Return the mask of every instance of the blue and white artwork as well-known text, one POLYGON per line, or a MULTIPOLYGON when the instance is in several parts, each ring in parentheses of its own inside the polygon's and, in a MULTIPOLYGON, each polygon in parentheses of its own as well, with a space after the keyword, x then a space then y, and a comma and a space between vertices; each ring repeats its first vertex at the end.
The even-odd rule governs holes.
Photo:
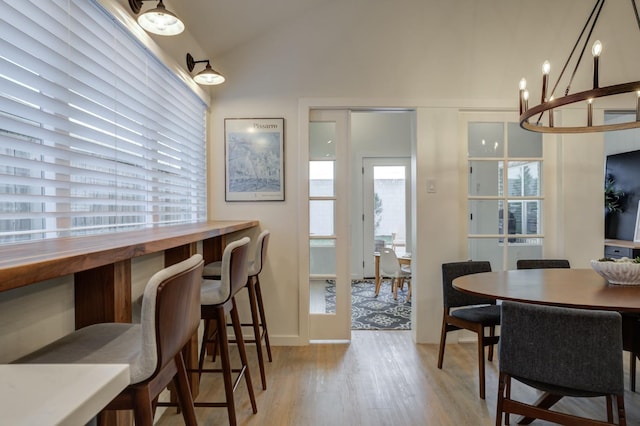
POLYGON ((266 200, 284 200, 283 181, 283 138, 282 125, 283 119, 230 119, 225 122, 226 134, 227 180, 227 201, 266 200))

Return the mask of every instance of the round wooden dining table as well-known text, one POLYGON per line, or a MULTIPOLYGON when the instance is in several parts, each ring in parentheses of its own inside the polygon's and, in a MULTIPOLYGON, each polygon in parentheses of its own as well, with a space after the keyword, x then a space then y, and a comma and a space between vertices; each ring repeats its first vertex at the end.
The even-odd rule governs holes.
POLYGON ((562 269, 537 269, 498 271, 472 274, 459 277, 453 280, 453 287, 464 292, 496 299, 559 306, 589 309, 611 310, 630 313, 635 312, 640 313, 640 285, 611 285, 601 276, 591 269, 562 269))
MULTIPOLYGON (((561 269, 536 269, 501 271, 472 274, 459 277, 453 280, 454 288, 467 293, 503 300, 586 309, 608 310, 629 313, 640 313, 640 285, 612 285, 591 269, 561 269)), ((637 320, 637 315, 622 316, 623 350, 633 351, 636 346, 634 342, 635 335, 634 324, 637 320)), ((561 399, 560 395, 543 393, 534 404, 542 408, 549 408, 561 399)), ((517 421, 518 424, 530 424, 533 418, 522 418, 517 421)), ((635 370, 631 373, 635 378, 635 370)))

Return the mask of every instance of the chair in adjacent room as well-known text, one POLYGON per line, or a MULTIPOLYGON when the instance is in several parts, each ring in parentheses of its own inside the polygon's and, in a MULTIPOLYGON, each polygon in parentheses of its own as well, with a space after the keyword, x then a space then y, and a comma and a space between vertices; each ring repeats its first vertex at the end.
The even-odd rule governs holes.
POLYGON ((500 426, 504 412, 507 425, 509 413, 521 415, 528 419, 539 419, 559 424, 602 425, 604 421, 590 419, 550 409, 553 404, 564 396, 581 397, 606 396, 607 424, 615 424, 613 410, 614 400, 619 424, 626 425, 625 419, 622 347, 621 316, 616 312, 568 308, 504 301, 502 305, 502 320, 499 350, 499 385, 497 402, 496 425, 500 426), (511 378, 544 392, 544 402, 533 405, 511 398, 511 378))
POLYGON ((257 408, 242 332, 241 324, 235 298, 236 294, 246 285, 248 278, 249 238, 245 237, 227 245, 224 250, 221 263, 220 280, 214 280, 204 279, 202 284, 201 299, 201 317, 205 324, 200 354, 198 373, 222 373, 225 391, 225 402, 211 402, 197 401, 193 404, 197 407, 226 407, 230 425, 235 426, 237 422, 235 410, 234 390, 239 382, 244 377, 253 412, 257 414, 257 408), (240 368, 232 370, 229 349, 229 339, 227 333, 227 315, 230 315, 241 364, 240 368), (206 349, 211 343, 219 349, 221 369, 204 368, 204 360, 206 349), (238 372, 234 379, 233 372, 238 372), (216 328, 211 329, 214 323, 216 328))
MULTIPOLYGON (((397 294, 399 287, 401 290, 404 286, 404 282, 407 281, 408 287, 408 292, 406 298, 407 303, 411 300, 411 295, 412 291, 411 286, 411 271, 401 266, 394 250, 389 248, 382 248, 380 252, 380 272, 381 278, 387 278, 391 280, 391 289, 394 299, 397 300, 397 294)), ((380 285, 379 283, 375 290, 375 296, 378 296, 380 289, 380 285)))
MULTIPOLYGON (((259 276, 265 264, 268 245, 270 237, 270 231, 264 230, 258 236, 253 254, 253 259, 249 260, 248 271, 248 279, 246 285, 248 291, 252 323, 241 323, 243 327, 253 327, 254 338, 245 340, 245 343, 254 343, 256 347, 261 377, 261 381, 263 390, 267 390, 265 366, 262 345, 263 340, 265 345, 269 362, 272 362, 272 357, 262 293, 259 276)), ((206 279, 220 279, 222 264, 221 260, 204 265, 203 276, 206 279)))
POLYGON ((484 272, 491 272, 490 261, 465 261, 442 264, 443 303, 444 307, 438 361, 438 368, 442 369, 447 333, 451 331, 463 329, 475 332, 478 338, 479 390, 480 398, 485 399, 485 373, 484 348, 489 345, 488 360, 493 361, 493 346, 498 343, 499 337, 495 335, 495 329, 500 323, 500 308, 494 299, 486 298, 464 293, 455 289, 452 284, 453 280, 461 276, 484 272), (485 336, 485 328, 489 328, 489 336, 485 336))
POLYGON ((541 269, 564 268, 570 268, 570 262, 565 259, 519 259, 516 265, 518 269, 541 269))
POLYGON ((74 332, 14 362, 17 363, 37 363, 128 364, 130 369, 130 385, 106 406, 104 410, 133 410, 136 426, 152 426, 158 396, 170 382, 174 384, 185 425, 197 425, 194 407, 182 353, 183 348, 197 331, 200 321, 200 297, 203 263, 202 256, 197 254, 184 261, 163 269, 152 276, 144 289, 140 324, 118 323, 105 323, 90 325, 74 332))

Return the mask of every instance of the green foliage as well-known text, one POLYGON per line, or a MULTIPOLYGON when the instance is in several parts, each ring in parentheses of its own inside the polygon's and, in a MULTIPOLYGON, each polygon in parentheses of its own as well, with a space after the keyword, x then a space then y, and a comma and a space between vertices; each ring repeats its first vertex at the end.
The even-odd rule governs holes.
POLYGON ((624 192, 619 190, 615 186, 615 180, 612 176, 608 175, 605 181, 604 195, 605 207, 609 212, 622 212, 622 201, 624 196, 624 192))
POLYGON ((374 194, 374 231, 375 229, 377 235, 377 230, 380 224, 382 212, 383 211, 382 202, 381 198, 380 197, 377 192, 375 193, 374 194))

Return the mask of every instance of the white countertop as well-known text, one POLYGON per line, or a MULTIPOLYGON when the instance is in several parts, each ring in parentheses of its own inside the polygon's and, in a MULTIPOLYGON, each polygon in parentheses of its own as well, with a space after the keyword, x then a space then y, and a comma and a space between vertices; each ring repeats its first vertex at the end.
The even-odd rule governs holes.
POLYGON ((2 424, 11 425, 37 426, 60 425, 69 426, 76 425, 83 426, 98 413, 129 384, 129 366, 125 364, 1 364, 0 369, 0 417, 2 424))

